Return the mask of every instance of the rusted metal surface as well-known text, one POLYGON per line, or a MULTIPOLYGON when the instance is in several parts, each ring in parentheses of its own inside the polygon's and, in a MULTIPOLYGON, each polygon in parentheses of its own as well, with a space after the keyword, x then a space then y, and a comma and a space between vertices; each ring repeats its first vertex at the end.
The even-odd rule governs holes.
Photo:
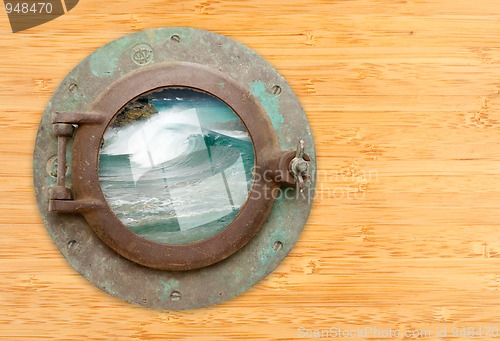
POLYGON ((312 202, 315 170, 313 140, 304 112, 286 81, 270 65, 248 48, 226 37, 205 31, 183 28, 171 28, 146 31, 125 37, 103 47, 87 58, 68 75, 54 95, 42 119, 35 148, 34 171, 36 195, 45 224, 56 244, 73 267, 99 288, 121 299, 145 306, 162 309, 187 309, 215 304, 244 292, 271 272, 283 259, 295 243, 306 221, 312 202), (245 124, 254 144, 257 174, 248 200, 232 224, 214 237, 194 243, 176 246, 157 243, 139 237, 126 228, 113 214, 100 189, 98 177, 98 156, 102 136, 113 116, 130 100, 146 92, 165 86, 183 86, 205 91, 223 100, 238 114, 245 124), (311 186, 301 195, 278 190, 280 184, 296 185, 289 165, 295 154, 295 145, 300 138, 309 146, 308 153, 311 186), (78 124, 72 140, 64 132, 54 135, 52 126, 63 127, 58 124, 78 124), (284 169, 285 180, 268 181, 265 171, 284 169), (49 188, 71 188, 74 196, 70 201, 66 195, 49 194, 49 188), (57 179, 47 171, 47 163, 52 161, 58 155, 57 179), (67 159, 71 167, 66 171, 61 159, 67 159), (272 247, 278 242, 281 248, 272 247))

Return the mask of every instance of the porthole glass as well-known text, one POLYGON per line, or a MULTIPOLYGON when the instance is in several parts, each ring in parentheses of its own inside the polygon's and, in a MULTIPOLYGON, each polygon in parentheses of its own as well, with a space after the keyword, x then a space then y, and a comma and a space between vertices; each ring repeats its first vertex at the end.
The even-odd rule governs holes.
POLYGON ((125 226, 140 236, 156 242, 174 244, 187 243, 208 238, 218 233, 232 222, 244 204, 253 183, 254 149, 245 125, 229 106, 217 98, 207 93, 188 88, 177 88, 167 87, 144 94, 125 105, 110 124, 104 134, 99 156, 99 181, 106 199, 115 214, 125 226))

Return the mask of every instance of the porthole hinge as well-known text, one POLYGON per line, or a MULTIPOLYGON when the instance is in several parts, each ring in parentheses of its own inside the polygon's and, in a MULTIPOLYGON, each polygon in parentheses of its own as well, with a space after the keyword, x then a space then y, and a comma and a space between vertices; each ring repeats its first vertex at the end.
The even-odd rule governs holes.
POLYGON ((68 141, 72 136, 77 125, 85 124, 100 123, 104 119, 103 115, 96 113, 64 112, 56 112, 53 117, 52 130, 58 141, 57 146, 57 170, 56 185, 49 189, 49 210, 59 212, 79 212, 89 208, 95 207, 97 203, 91 203, 84 201, 73 201, 72 196, 71 189, 66 186, 66 178, 67 160, 66 156, 68 141))

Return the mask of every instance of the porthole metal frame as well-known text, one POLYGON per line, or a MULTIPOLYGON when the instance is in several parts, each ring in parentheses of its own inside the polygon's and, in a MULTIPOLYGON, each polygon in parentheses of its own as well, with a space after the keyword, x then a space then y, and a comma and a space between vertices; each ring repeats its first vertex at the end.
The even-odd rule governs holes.
POLYGON ((145 31, 127 36, 102 47, 79 64, 63 81, 48 105, 40 125, 35 149, 34 166, 35 192, 44 223, 61 252, 75 269, 96 286, 118 298, 152 308, 178 310, 208 306, 231 298, 249 289, 277 267, 295 243, 308 217, 314 192, 315 156, 312 135, 303 110, 290 87, 275 69, 250 49, 224 36, 201 30, 185 28, 168 28, 145 31), (102 135, 117 112, 129 101, 146 92, 166 86, 191 88, 206 92, 220 99, 235 111, 247 128, 254 145, 256 160, 256 177, 247 201, 233 222, 217 235, 195 243, 176 245, 155 243, 135 235, 120 222, 104 199, 98 180, 98 156, 102 135), (302 192, 293 187, 279 190, 282 185, 295 185, 296 181, 287 169, 295 155, 298 139, 306 146, 310 186, 302 192), (57 179, 49 170, 58 169, 57 179), (73 135, 73 125, 78 127, 73 135))

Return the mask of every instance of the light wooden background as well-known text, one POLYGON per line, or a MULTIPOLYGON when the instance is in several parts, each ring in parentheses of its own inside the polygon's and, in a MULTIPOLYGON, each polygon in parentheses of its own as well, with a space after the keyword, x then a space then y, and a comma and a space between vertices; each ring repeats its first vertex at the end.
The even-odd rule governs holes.
POLYGON ((500 1, 496 0, 372 0, 331 1, 319 0, 228 1, 176 0, 111 1, 81 0, 79 5, 61 18, 21 33, 11 34, 5 11, 0 9, 0 336, 9 340, 54 338, 63 339, 138 339, 150 340, 193 339, 287 339, 299 337, 298 329, 353 328, 357 326, 399 330, 432 330, 447 327, 449 336, 453 327, 500 327, 500 1), (44 109, 57 85, 85 56, 106 43, 131 32, 165 26, 190 26, 220 32, 253 48, 276 67, 289 81, 305 108, 314 133, 320 171, 318 196, 308 223, 292 253, 276 271, 247 293, 215 307, 185 312, 156 311, 124 303, 96 289, 67 264, 47 234, 37 209, 32 188, 32 155, 36 132, 44 109))

